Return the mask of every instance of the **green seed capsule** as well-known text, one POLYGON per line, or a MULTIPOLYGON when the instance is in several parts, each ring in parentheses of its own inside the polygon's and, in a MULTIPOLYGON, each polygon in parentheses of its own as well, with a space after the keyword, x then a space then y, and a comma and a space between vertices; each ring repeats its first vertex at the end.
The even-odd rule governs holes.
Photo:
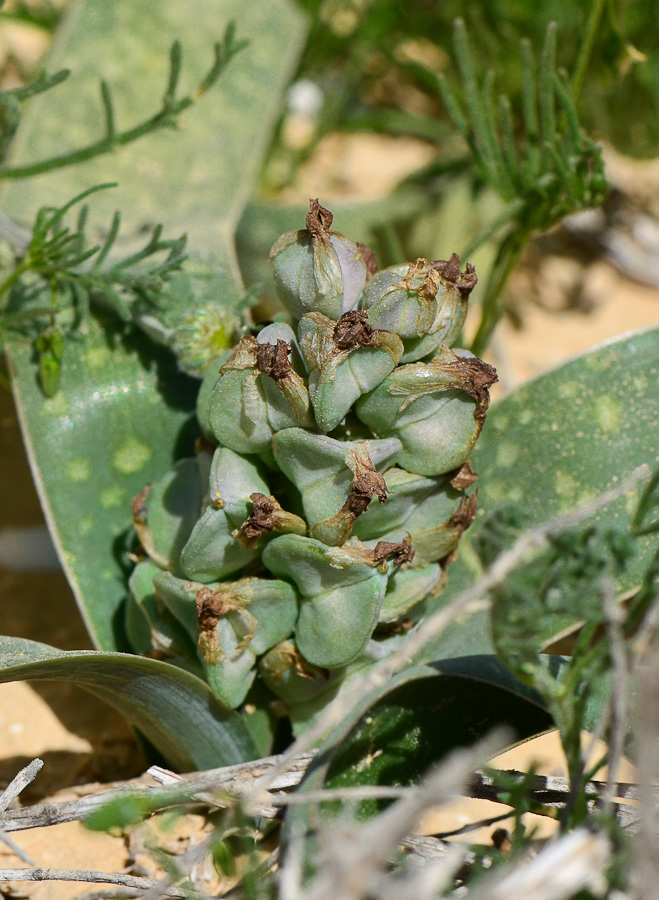
POLYGON ((169 569, 176 574, 183 574, 180 564, 181 552, 198 520, 207 497, 208 479, 211 457, 205 452, 194 457, 180 460, 162 477, 150 487, 144 489, 133 501, 133 518, 136 531, 144 549, 158 566, 169 569))
POLYGON ((430 595, 442 584, 442 568, 437 564, 414 569, 400 569, 393 573, 389 579, 379 618, 379 623, 389 623, 397 621, 430 595))
POLYGON ((190 584, 180 586, 194 593, 197 615, 199 639, 199 653, 204 665, 208 682, 215 695, 232 708, 242 703, 254 679, 256 658, 291 634, 298 612, 297 597, 292 587, 283 581, 248 578, 236 582, 207 586, 190 584))
POLYGON ((215 438, 224 445, 240 453, 263 453, 269 449, 273 434, 282 429, 296 426, 313 427, 314 421, 311 412, 306 382, 294 369, 289 358, 290 346, 281 340, 275 345, 260 342, 252 335, 242 339, 227 362, 220 368, 220 377, 211 394, 208 407, 208 420, 215 438))
POLYGON ((301 494, 305 515, 313 536, 318 536, 315 530, 325 521, 331 532, 320 539, 336 544, 347 538, 356 519, 369 505, 374 495, 381 502, 386 501, 387 489, 380 473, 394 462, 401 448, 400 442, 395 439, 342 442, 322 435, 315 435, 301 429, 288 429, 277 434, 273 440, 273 452, 283 473, 290 479, 301 494))
POLYGON ((293 640, 289 639, 280 643, 265 654, 259 661, 258 670, 268 688, 278 697, 291 707, 307 702, 331 689, 333 685, 339 685, 342 674, 341 670, 331 670, 311 665, 299 651, 293 640))
POLYGON ((419 258, 415 264, 394 266, 377 273, 371 280, 360 301, 360 308, 368 311, 371 327, 392 331, 404 340, 404 352, 401 359, 403 363, 416 361, 432 354, 442 345, 450 346, 460 332, 466 316, 469 295, 477 280, 473 267, 468 264, 465 274, 461 273, 459 257, 454 254, 450 260, 431 263, 419 258))
POLYGON ((295 629, 296 644, 305 658, 314 665, 330 668, 346 665, 361 653, 375 629, 392 565, 403 561, 409 557, 409 546, 378 543, 373 549, 353 539, 342 547, 329 547, 317 540, 291 535, 274 538, 265 549, 262 556, 263 563, 277 576, 294 582, 303 600, 295 629))
POLYGON ((376 572, 372 577, 350 587, 330 590, 303 601, 295 631, 296 641, 301 653, 313 664, 331 669, 344 666, 352 661, 364 650, 377 624, 386 589, 387 576, 376 572))
POLYGON ((309 393, 316 421, 322 431, 328 432, 337 427, 359 397, 375 388, 395 367, 401 358, 403 346, 399 338, 390 332, 373 330, 368 323, 366 312, 347 312, 336 322, 319 313, 309 313, 301 319, 298 328, 301 349, 309 372, 309 393))
POLYGON ((214 389, 219 379, 219 370, 230 358, 232 351, 229 350, 219 355, 216 359, 209 367, 203 377, 197 398, 196 407, 196 414, 202 433, 207 440, 214 440, 214 435, 210 424, 208 411, 210 399, 214 389))
POLYGON ((205 583, 221 580, 237 572, 258 556, 258 551, 243 547, 233 536, 234 531, 248 516, 250 504, 250 495, 257 492, 264 493, 269 489, 253 462, 226 448, 220 447, 213 456, 210 476, 210 504, 196 523, 180 555, 180 566, 184 575, 193 580, 205 583))
POLYGON ((132 573, 129 581, 130 595, 126 610, 126 632, 135 652, 148 653, 155 650, 189 669, 194 668, 196 655, 195 649, 196 637, 187 635, 185 629, 169 611, 157 598, 153 580, 162 575, 174 577, 164 572, 151 561, 146 560, 139 563, 132 573))
POLYGON ((355 308, 369 276, 376 266, 373 254, 362 245, 353 243, 344 236, 329 230, 333 219, 332 214, 312 199, 306 221, 307 229, 283 234, 273 246, 270 255, 274 268, 274 280, 279 298, 294 319, 298 319, 307 312, 318 311, 336 320, 344 313, 355 308))
POLYGON ((407 521, 414 511, 437 492, 443 489, 444 479, 424 477, 398 468, 392 468, 384 473, 385 486, 389 492, 386 503, 372 503, 355 523, 352 534, 362 540, 374 539, 383 537, 394 529, 404 530, 407 521))
POLYGON ((497 380, 494 368, 477 359, 457 355, 443 347, 440 354, 428 363, 415 363, 399 367, 370 394, 360 399, 356 405, 357 416, 379 436, 397 436, 404 446, 397 460, 398 465, 407 470, 425 475, 440 475, 460 467, 468 457, 481 430, 489 402, 489 386, 497 380))

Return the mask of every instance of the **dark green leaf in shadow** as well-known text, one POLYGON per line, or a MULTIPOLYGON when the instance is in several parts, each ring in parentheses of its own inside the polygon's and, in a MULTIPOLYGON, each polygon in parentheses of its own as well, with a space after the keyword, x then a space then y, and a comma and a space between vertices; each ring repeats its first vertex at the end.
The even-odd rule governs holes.
MULTIPOLYGON (((300 789, 305 791, 361 785, 407 786, 417 783, 429 769, 451 751, 472 744, 498 726, 508 726, 520 741, 552 728, 552 720, 538 695, 521 684, 492 656, 471 656, 414 667, 395 676, 387 686, 361 700, 322 746, 300 789)), ((288 810, 285 827, 288 833, 306 828, 313 813, 309 805, 296 806, 288 810)), ((363 801, 358 806, 359 817, 374 815, 382 805, 376 801, 363 801)), ((330 814, 336 814, 339 807, 335 801, 320 807, 330 814)))
POLYGON ((236 764, 257 757, 258 753, 246 724, 238 714, 222 706, 212 695, 206 684, 191 674, 166 663, 127 654, 92 651, 61 651, 41 643, 16 638, 0 637, 0 682, 48 680, 64 680, 78 684, 119 710, 163 755, 179 771, 197 770, 236 764))

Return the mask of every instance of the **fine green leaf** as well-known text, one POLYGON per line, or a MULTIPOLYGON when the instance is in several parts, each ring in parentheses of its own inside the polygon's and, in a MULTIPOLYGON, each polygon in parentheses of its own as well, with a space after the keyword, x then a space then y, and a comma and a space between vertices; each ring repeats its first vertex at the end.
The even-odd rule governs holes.
MULTIPOLYGON (((472 457, 473 468, 479 473, 479 506, 482 513, 462 539, 458 559, 448 570, 448 585, 440 600, 443 605, 476 580, 480 572, 477 556, 471 545, 486 515, 502 504, 521 504, 527 527, 535 527, 593 500, 643 465, 656 466, 658 453, 659 413, 659 328, 620 337, 592 350, 518 388, 490 409, 484 429, 472 457)), ((445 658, 476 652, 492 652, 486 612, 450 627, 442 637, 424 652, 423 659, 445 658)), ((628 528, 636 511, 643 486, 640 482, 637 487, 597 513, 596 525, 628 528)), ((635 552, 616 584, 620 592, 638 585, 653 551, 652 534, 635 541, 635 552)), ((581 619, 578 596, 574 598, 574 620, 581 619)))
POLYGON ((131 724, 138 728, 178 771, 188 771, 236 764, 259 756, 248 729, 239 715, 223 707, 212 695, 206 684, 194 676, 178 668, 162 662, 126 654, 91 651, 61 651, 42 643, 16 638, 0 637, 0 682, 50 680, 63 680, 78 684, 119 710, 131 724))
POLYGON ((9 158, 9 163, 26 163, 80 147, 102 132, 102 115, 98 102, 99 80, 106 80, 112 92, 117 129, 129 127, 159 106, 170 67, 170 48, 175 39, 180 42, 182 55, 180 94, 197 85, 213 61, 213 43, 221 40, 230 21, 236 22, 236 40, 250 43, 233 59, 216 84, 182 117, 181 127, 152 134, 118 152, 8 186, 3 195, 3 212, 27 226, 43 203, 58 207, 85 188, 106 181, 118 182, 118 189, 95 202, 89 220, 103 228, 118 207, 122 213, 123 228, 137 241, 141 227, 164 221, 169 229, 187 233, 191 251, 232 256, 231 241, 236 222, 254 188, 280 107, 282 93, 294 71, 306 28, 300 12, 288 0, 251 0, 248 16, 240 0, 163 0, 155 4, 77 0, 68 12, 46 63, 49 71, 68 66, 72 73, 65 83, 35 99, 26 110, 9 158))
MULTIPOLYGON (((78 1, 72 8, 51 53, 49 69, 71 64, 73 76, 43 99, 35 98, 19 129, 11 160, 28 161, 83 144, 98 123, 97 93, 99 76, 111 83, 118 126, 140 120, 154 96, 160 97, 168 66, 168 47, 177 37, 183 48, 182 88, 197 82, 212 56, 213 39, 220 39, 230 19, 241 22, 237 39, 251 42, 231 63, 218 84, 187 113, 184 129, 153 134, 117 153, 10 186, 3 195, 3 210, 25 225, 43 204, 62 205, 86 187, 111 180, 120 184, 115 191, 95 197, 89 221, 104 226, 119 207, 124 224, 122 252, 144 244, 142 227, 163 221, 174 236, 186 230, 191 253, 212 255, 218 278, 217 297, 234 298, 242 291, 232 244, 234 227, 254 186, 279 107, 281 94, 293 70, 306 25, 298 12, 283 0, 253 0, 248 18, 238 0, 197 0, 184 4, 171 0, 152 5, 121 2, 105 4, 78 1)), ((8 351, 17 405, 36 480, 62 560, 94 642, 100 649, 125 649, 121 608, 125 593, 125 534, 130 524, 130 502, 135 493, 162 474, 176 457, 193 450, 188 425, 194 401, 195 384, 176 371, 173 360, 155 350, 146 337, 121 333, 90 318, 62 351, 60 393, 48 400, 37 384, 30 352, 17 342, 8 351)))

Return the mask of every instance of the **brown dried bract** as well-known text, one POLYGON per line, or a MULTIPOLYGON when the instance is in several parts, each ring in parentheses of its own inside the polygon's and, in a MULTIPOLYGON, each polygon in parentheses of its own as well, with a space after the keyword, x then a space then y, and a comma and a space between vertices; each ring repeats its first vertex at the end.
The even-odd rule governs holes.
POLYGON ((329 669, 316 666, 308 662, 293 643, 287 641, 278 647, 278 655, 283 663, 279 671, 275 671, 271 672, 271 676, 275 681, 279 681, 287 669, 294 667, 297 675, 303 678, 312 679, 319 676, 329 682, 330 674, 329 669))
POLYGON ((444 280, 454 285, 462 294, 469 294, 477 284, 478 278, 476 274, 474 266, 470 263, 466 263, 466 268, 464 274, 460 270, 460 259, 457 253, 453 253, 448 261, 442 260, 433 261, 432 265, 444 280))
POLYGON ((249 496, 252 503, 252 511, 250 515, 242 525, 240 529, 243 539, 242 544, 248 549, 252 549, 263 535, 274 530, 277 524, 274 512, 281 508, 273 496, 269 497, 259 492, 254 492, 249 496))
POLYGON ((333 339, 337 347, 341 350, 348 350, 371 345, 373 341, 373 330, 367 321, 368 317, 367 311, 350 311, 343 314, 336 323, 333 334, 333 339))
POLYGON ((477 405, 474 415, 477 420, 484 421, 490 400, 489 387, 498 381, 498 376, 494 367, 477 358, 458 357, 452 367, 459 376, 459 382, 457 386, 462 390, 468 393, 476 399, 477 405))
POLYGON ((356 245, 367 268, 367 276, 369 281, 378 271, 378 262, 375 253, 370 248, 363 244, 358 242, 356 245))
POLYGON ((351 491, 342 508, 341 513, 348 513, 356 519, 368 508, 373 497, 377 497, 380 503, 384 503, 391 492, 387 487, 385 479, 375 468, 371 460, 365 445, 360 445, 357 451, 349 451, 346 457, 346 463, 353 472, 353 479, 351 485, 351 491))
POLYGON ((145 518, 147 510, 145 502, 152 488, 152 483, 149 483, 146 487, 141 490, 133 499, 131 503, 131 510, 135 527, 145 524, 145 518))
POLYGON ((449 481, 452 487, 458 490, 464 490, 475 484, 478 479, 478 475, 473 469, 468 459, 461 467, 449 474, 449 481))
POLYGON ((196 602, 197 618, 201 632, 209 632, 214 631, 220 619, 229 611, 234 608, 226 596, 220 592, 211 590, 210 588, 202 587, 196 593, 196 602))
POLYGON ((290 375, 292 367, 289 358, 290 346, 286 341, 279 339, 276 344, 266 343, 259 343, 256 352, 256 367, 263 373, 271 377, 276 382, 282 381, 290 375))
POLYGON ((373 551, 373 559, 376 564, 387 560, 391 560, 395 566, 399 567, 404 564, 412 561, 415 555, 409 534, 401 543, 394 543, 386 541, 379 541, 376 545, 373 551))
POLYGON ((310 199, 310 210, 306 217, 306 226, 311 235, 313 244, 319 240, 326 240, 329 235, 329 230, 333 221, 333 214, 328 210, 321 206, 318 199, 310 199))
POLYGON ((458 509, 447 522, 447 527, 458 530, 461 534, 471 526, 476 516, 478 507, 477 501, 478 493, 476 489, 472 494, 462 497, 458 509))
POLYGON ((376 469, 365 446, 360 444, 357 451, 349 451, 346 458, 346 463, 353 472, 353 478, 351 486, 353 492, 366 495, 370 498, 377 496, 380 503, 385 502, 390 491, 387 486, 384 478, 376 469))

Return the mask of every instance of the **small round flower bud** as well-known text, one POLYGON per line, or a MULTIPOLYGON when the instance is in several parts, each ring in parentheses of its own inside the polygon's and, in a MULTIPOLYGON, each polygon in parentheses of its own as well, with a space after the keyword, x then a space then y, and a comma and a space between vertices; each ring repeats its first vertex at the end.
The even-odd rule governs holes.
POLYGON ((270 257, 274 265, 274 280, 279 298, 294 319, 300 319, 306 312, 317 311, 337 321, 344 312, 355 309, 369 276, 377 266, 372 252, 362 245, 354 243, 344 236, 329 230, 333 219, 332 213, 322 207, 317 200, 311 200, 305 230, 289 232, 281 236, 272 247, 270 257))
POLYGON ((415 264, 393 266, 378 273, 371 279, 360 301, 360 308, 368 310, 370 323, 373 328, 384 329, 394 332, 403 340, 404 352, 401 358, 402 363, 413 362, 433 354, 442 344, 449 346, 457 338, 465 319, 469 295, 477 281, 473 266, 467 264, 465 273, 460 272, 460 259, 455 253, 449 261, 438 261, 431 263, 424 259, 418 259, 415 264))

